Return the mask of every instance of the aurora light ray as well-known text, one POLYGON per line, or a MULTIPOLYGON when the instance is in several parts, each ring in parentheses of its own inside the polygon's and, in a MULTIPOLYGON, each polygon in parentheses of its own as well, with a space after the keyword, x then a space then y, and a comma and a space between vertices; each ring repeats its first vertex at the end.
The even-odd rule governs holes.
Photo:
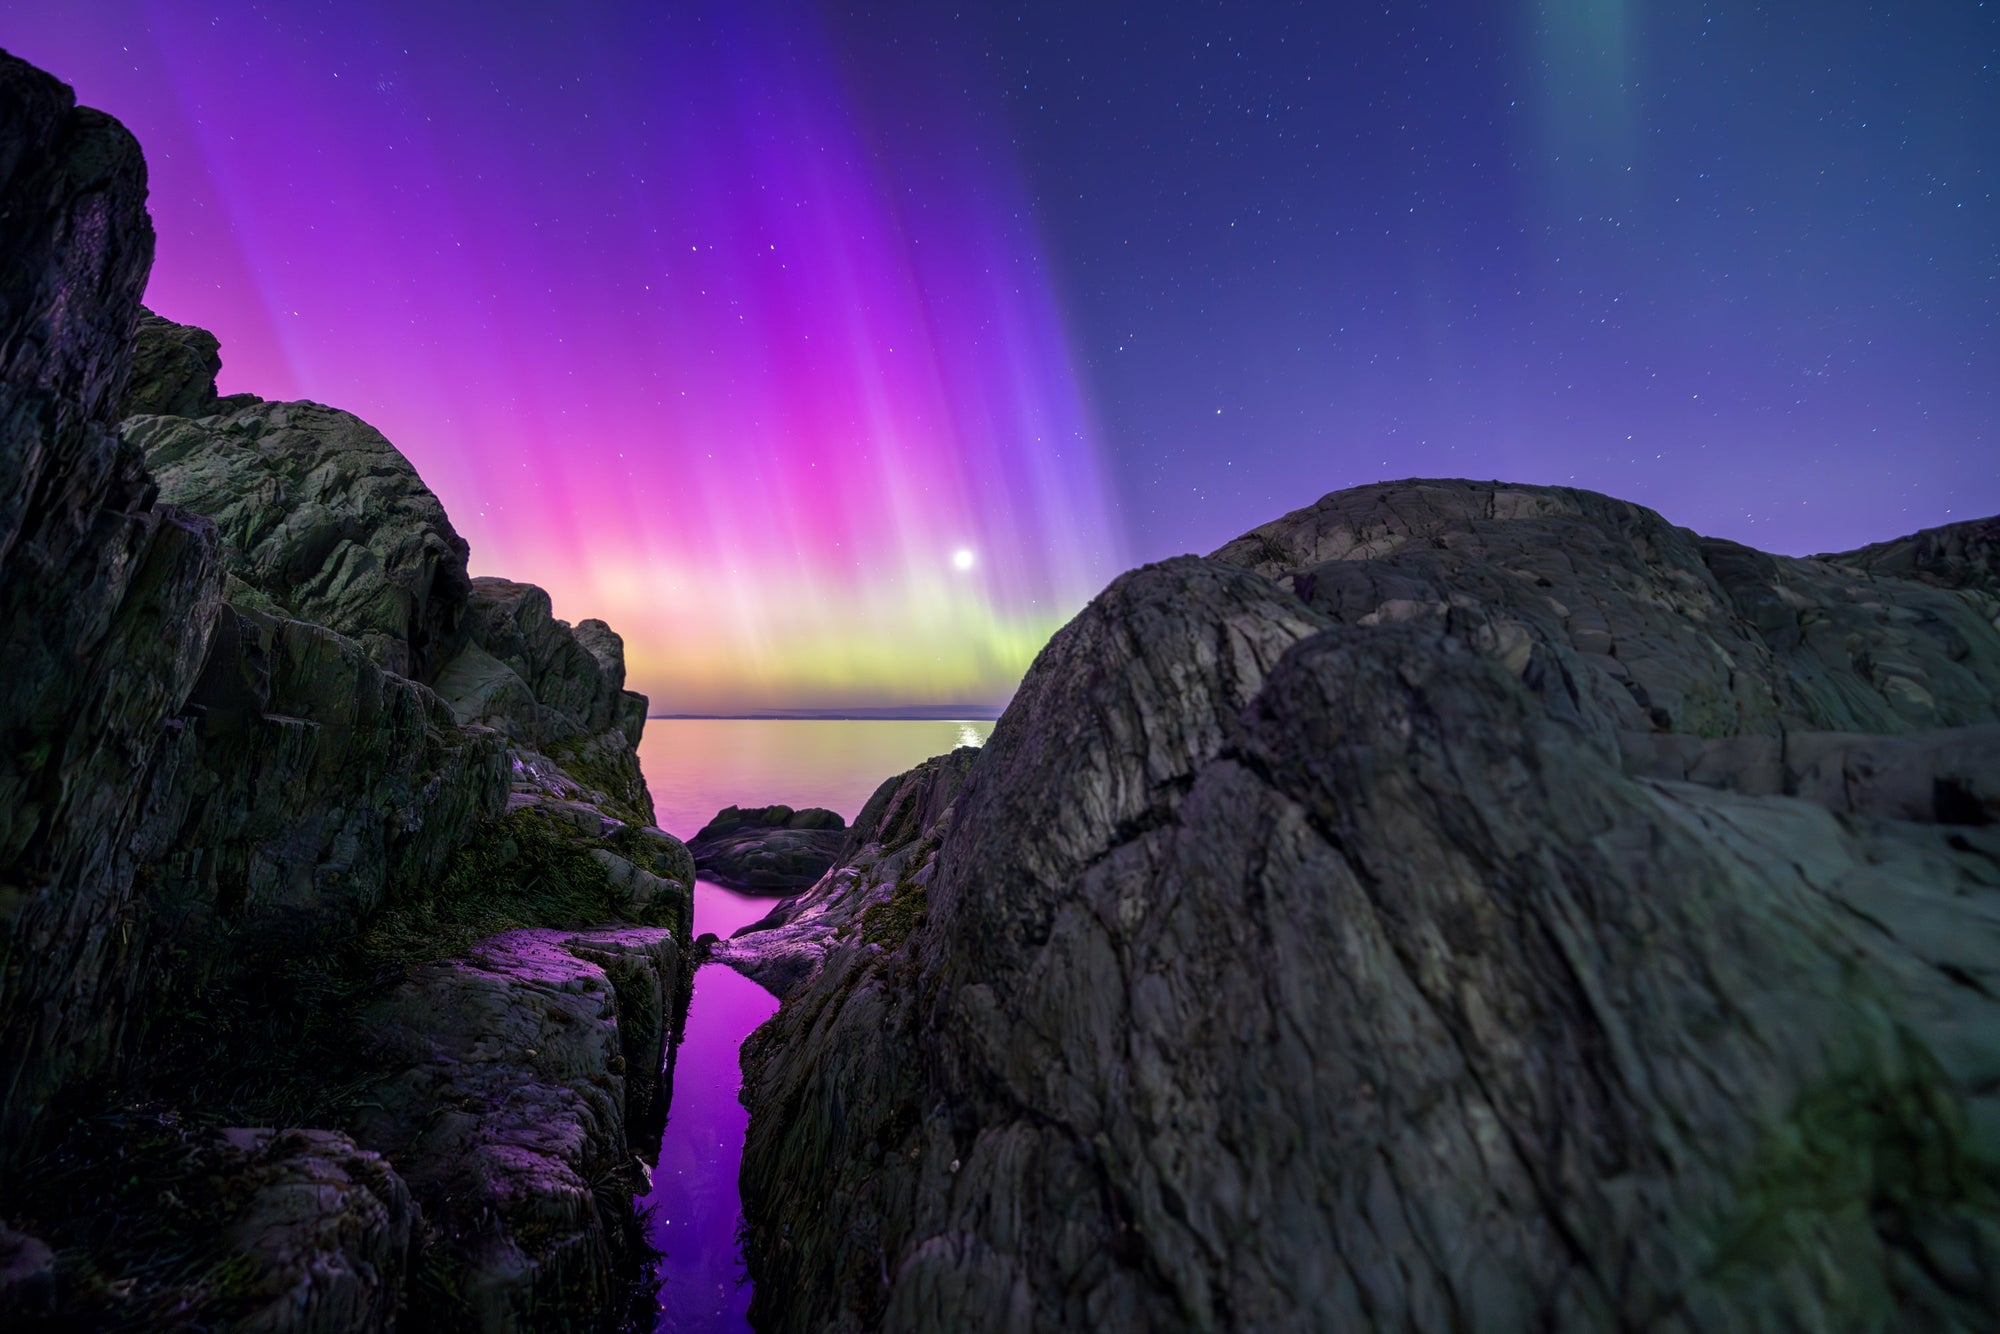
POLYGON ((564 10, 489 29, 368 4, 343 7, 339 26, 240 4, 86 4, 46 21, 8 11, 5 41, 74 81, 83 100, 120 115, 148 147, 161 246, 148 303, 223 339, 224 390, 320 399, 366 416, 409 455, 473 546, 473 569, 544 584, 562 616, 602 616, 625 636, 632 683, 666 711, 1000 701, 1053 628, 1125 563, 1125 551, 1023 189, 1001 144, 947 100, 921 134, 868 120, 807 10, 782 3, 697 6, 646 17, 564 10))

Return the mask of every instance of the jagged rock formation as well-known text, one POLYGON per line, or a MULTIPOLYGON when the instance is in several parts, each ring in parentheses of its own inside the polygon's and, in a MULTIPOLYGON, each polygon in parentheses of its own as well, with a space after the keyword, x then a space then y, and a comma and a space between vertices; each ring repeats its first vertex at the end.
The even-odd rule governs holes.
MULTIPOLYGON (((207 416, 225 410, 225 402, 219 395, 216 382, 222 365, 219 341, 208 331, 170 321, 143 307, 133 335, 131 371, 117 414, 119 420, 153 414, 192 418, 207 416)), ((225 401, 229 408, 259 401, 252 395, 237 395, 225 401)))
POLYGON ((838 813, 821 808, 799 809, 778 805, 747 810, 732 806, 723 809, 687 842, 700 874, 714 882, 749 893, 788 893, 813 886, 830 868, 849 837, 845 821, 838 813))
POLYGON ((128 339, 153 251, 142 155, 122 127, 100 113, 76 107, 70 89, 0 52, 0 124, 7 126, 7 152, 0 155, 0 643, 6 647, 0 688, 0 1071, 0 1165, 38 1143, 38 1115, 55 1090, 110 1066, 139 982, 124 962, 145 776, 204 660, 221 584, 211 524, 159 504, 138 452, 117 438, 111 415, 127 377, 128 339))
MULTIPOLYGON (((718 951, 782 994, 781 1012, 746 1045, 744 1196, 760 1329, 1996 1329, 2000 1267, 2000 770, 2000 611, 1972 561, 1932 561, 1926 583, 1883 575, 1872 552, 1801 562, 1693 537, 1636 506, 1570 490, 1423 481, 1341 492, 1201 559, 1183 558, 1124 575, 1049 644, 946 809, 906 851, 897 894, 875 877, 877 929, 817 930, 848 869, 718 951)), ((1917 544, 1951 554, 1978 549, 1970 526, 1917 544)))
POLYGON ((731 965, 782 998, 816 970, 833 948, 851 939, 892 946, 901 942, 922 917, 937 847, 949 820, 950 808, 979 750, 962 746, 883 782, 865 805, 836 856, 837 865, 804 893, 780 901, 766 917, 737 931, 729 941, 702 936, 709 958, 731 965))
POLYGON ((538 587, 484 576, 472 582, 463 647, 441 671, 436 686, 462 722, 495 728, 513 742, 517 792, 564 798, 581 789, 622 818, 651 825, 654 810, 635 756, 647 713, 645 697, 624 689, 623 640, 601 620, 586 620, 573 627, 554 616, 548 593, 538 587))
POLYGON ((139 310, 152 242, 137 145, 46 74, 0 53, 0 620, 7 670, 0 675, 0 1206, 0 1311, 72 1327, 382 1329, 404 1314, 430 1328, 578 1325, 615 1316, 617 1266, 633 1255, 632 1158, 658 1130, 664 1046, 686 1004, 693 862, 680 842, 653 828, 634 753, 646 702, 623 688, 622 646, 607 626, 554 622, 538 589, 508 585, 540 618, 474 598, 462 540, 404 458, 364 422, 318 405, 215 395, 216 341, 139 310), (526 644, 525 694, 464 719, 430 684, 470 643, 503 654, 526 644), (207 514, 158 503, 142 446, 171 494, 207 514), (486 1099, 476 1134, 452 1118, 486 1099))

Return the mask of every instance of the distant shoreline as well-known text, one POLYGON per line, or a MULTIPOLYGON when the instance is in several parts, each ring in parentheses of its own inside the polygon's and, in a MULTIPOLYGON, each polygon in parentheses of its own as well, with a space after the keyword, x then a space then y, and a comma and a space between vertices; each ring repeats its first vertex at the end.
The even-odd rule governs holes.
POLYGON ((945 721, 949 722, 996 721, 1002 710, 987 706, 948 711, 943 710, 903 711, 898 710, 798 711, 770 711, 730 714, 676 713, 648 714, 648 720, 767 721, 945 721))

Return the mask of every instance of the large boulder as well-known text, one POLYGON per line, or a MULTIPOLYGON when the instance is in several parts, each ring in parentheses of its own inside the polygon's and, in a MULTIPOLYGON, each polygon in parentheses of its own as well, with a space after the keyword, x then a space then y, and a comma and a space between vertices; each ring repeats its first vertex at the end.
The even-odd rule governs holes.
POLYGON ((845 822, 838 813, 818 807, 795 810, 788 806, 743 809, 732 805, 723 809, 689 840, 688 847, 702 876, 724 886, 751 893, 786 894, 809 887, 828 871, 849 837, 845 822))
POLYGON ((1986 798, 2000 634, 1987 596, 1694 540, 1639 508, 1576 492, 1424 482, 1339 494, 1206 560, 1184 558, 1124 575, 1049 644, 949 802, 859 915, 831 904, 850 868, 717 953, 774 983, 785 1003, 746 1046, 744 1196, 756 1324, 767 1330, 1993 1328, 2000 1305, 2000 839, 1986 798), (1926 771, 1950 776, 1964 798, 1918 801, 1926 771), (1650 776, 1666 756, 1694 764, 1700 783, 1650 776))
POLYGON ((1637 505, 1577 489, 1420 480, 1339 491, 1226 544, 1214 557, 1283 581, 1328 615, 1352 624, 1424 620, 1499 652, 1555 713, 1574 715, 1599 734, 1663 731, 1714 737, 1812 730, 1894 732, 2000 720, 2000 651, 1992 634, 1993 605, 1972 583, 1946 589, 1875 573, 1865 557, 1794 560, 1694 534, 1637 505))
POLYGON ((428 682, 456 646, 469 592, 466 544, 406 458, 382 435, 354 415, 311 402, 232 402, 235 408, 203 417, 137 416, 124 421, 124 436, 140 447, 165 499, 214 520, 223 538, 234 600, 248 606, 325 626, 361 644, 380 667, 428 682))

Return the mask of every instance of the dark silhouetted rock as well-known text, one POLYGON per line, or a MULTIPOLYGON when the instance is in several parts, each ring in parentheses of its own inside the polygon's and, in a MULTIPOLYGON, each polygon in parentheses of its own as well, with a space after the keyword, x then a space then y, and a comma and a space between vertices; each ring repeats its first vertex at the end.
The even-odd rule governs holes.
POLYGON ((255 403, 198 420, 175 416, 138 416, 124 421, 124 436, 142 449, 164 497, 215 522, 224 540, 234 602, 328 627, 362 645, 380 667, 413 679, 429 681, 455 646, 469 593, 466 544, 406 459, 381 434, 351 414, 308 402, 255 403))
POLYGON ((1227 559, 1179 559, 1124 575, 1051 641, 949 802, 889 870, 877 844, 717 952, 784 996, 778 1015, 746 1043, 744 1195, 756 1325, 763 1330, 1994 1328, 2000 1299, 2000 833, 1990 821, 1999 638, 1991 597, 1696 539, 1639 508, 1580 492, 1442 482, 1342 492, 1223 549, 1227 559))
POLYGON ((788 893, 812 886, 830 867, 849 836, 843 818, 831 810, 776 805, 762 808, 725 807, 687 843, 701 876, 720 884, 753 894, 788 893))
POLYGON ((140 455, 117 437, 111 416, 127 377, 132 333, 153 250, 143 160, 129 135, 109 117, 77 106, 68 87, 10 56, 0 58, 0 521, 0 738, 0 1007, 0 1170, 34 1150, 48 1125, 42 1116, 57 1089, 108 1070, 141 980, 126 954, 147 775, 201 666, 222 580, 212 525, 154 501, 140 455))

